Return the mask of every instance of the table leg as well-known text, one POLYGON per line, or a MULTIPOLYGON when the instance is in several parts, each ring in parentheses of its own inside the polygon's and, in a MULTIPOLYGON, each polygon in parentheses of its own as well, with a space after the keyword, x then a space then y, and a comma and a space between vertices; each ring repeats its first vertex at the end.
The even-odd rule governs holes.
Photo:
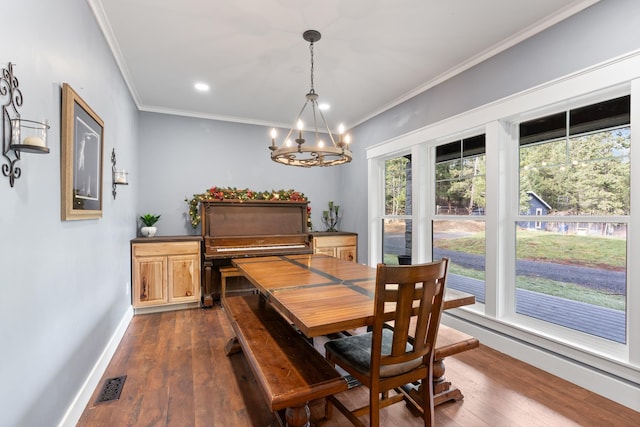
POLYGON ((306 403, 299 406, 286 408, 285 413, 285 422, 286 427, 308 427, 311 425, 310 420, 311 412, 309 408, 308 403, 306 403))
MULTIPOLYGON (((445 373, 445 368, 444 359, 434 361, 433 369, 434 406, 453 400, 456 401, 462 400, 464 396, 458 388, 452 385, 450 381, 447 381, 444 375, 445 373)), ((407 400, 407 406, 417 417, 422 410, 423 404, 421 389, 422 385, 417 386, 410 384, 402 387, 421 408, 416 408, 407 400)))

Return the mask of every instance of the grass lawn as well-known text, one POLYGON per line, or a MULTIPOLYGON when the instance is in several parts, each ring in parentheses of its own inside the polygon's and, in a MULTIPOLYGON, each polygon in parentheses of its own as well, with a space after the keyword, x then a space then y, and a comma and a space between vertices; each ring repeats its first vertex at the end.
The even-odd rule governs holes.
MULTIPOLYGON (((566 235, 526 230, 517 230, 517 256, 519 260, 542 261, 553 262, 623 272, 626 267, 626 243, 624 239, 593 236, 566 235)), ((578 285, 541 278, 525 277, 518 277, 516 285, 519 288, 618 310, 625 310, 626 304, 625 296, 608 294, 578 285)), ((468 236, 436 240, 435 247, 467 253, 485 255, 485 233, 476 233, 468 236)), ((452 262, 450 266, 451 273, 484 281, 484 272, 461 267, 452 262)), ((388 264, 398 264, 396 255, 385 255, 384 262, 388 264)))

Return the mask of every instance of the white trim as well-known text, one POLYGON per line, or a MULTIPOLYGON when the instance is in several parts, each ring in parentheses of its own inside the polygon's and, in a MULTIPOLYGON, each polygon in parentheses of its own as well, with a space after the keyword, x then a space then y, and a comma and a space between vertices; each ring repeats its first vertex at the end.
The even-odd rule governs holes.
MULTIPOLYGON (((473 334, 480 331, 469 332, 474 328, 482 330, 481 342, 635 409, 640 411, 640 309, 640 290, 633 286, 640 274, 640 264, 629 261, 627 267, 627 344, 621 344, 516 314, 514 308, 514 262, 499 263, 515 252, 515 231, 513 225, 521 216, 512 200, 518 200, 517 175, 518 155, 517 150, 518 122, 537 115, 600 101, 632 93, 631 123, 640 116, 640 49, 627 54, 443 120, 367 148, 366 153, 370 168, 394 153, 411 151, 416 155, 411 160, 417 165, 432 165, 433 147, 465 135, 483 133, 487 134, 487 209, 492 213, 486 216, 486 233, 500 239, 487 239, 486 274, 487 291, 485 305, 477 304, 472 308, 459 311, 460 329, 473 334)), ((639 249, 634 245, 640 232, 640 214, 620 218, 621 222, 628 223, 627 255, 630 261, 639 249)), ((423 182, 423 188, 414 191, 414 202, 421 197, 430 198, 419 203, 427 205, 426 220, 428 221, 433 180, 429 178, 423 182)), ((640 185, 631 189, 631 212, 640 212, 640 185)), ((640 182, 640 162, 631 162, 631 182, 640 182)), ((378 194, 383 187, 375 188, 375 181, 369 181, 369 195, 378 194)), ((371 254, 379 250, 380 240, 371 240, 371 254)), ((370 217, 380 214, 378 206, 370 205, 370 217)), ((638 135, 632 132, 632 146, 635 139, 638 135)), ((600 217, 590 217, 589 221, 597 221, 600 217)), ((422 220, 422 212, 414 212, 422 220)), ((615 217, 602 217, 608 221, 615 217)))
POLYGON ((490 103, 409 132, 371 146, 366 149, 366 158, 375 158, 387 155, 392 152, 407 150, 413 145, 428 142, 433 144, 459 134, 463 130, 467 133, 473 129, 483 129, 487 123, 494 121, 504 121, 520 115, 551 108, 555 105, 558 110, 568 99, 585 98, 584 88, 588 87, 591 91, 588 99, 592 101, 593 93, 621 85, 628 86, 630 81, 640 77, 640 49, 627 54, 569 75, 490 103))
POLYGON ((110 48, 117 64, 120 70, 124 80, 137 107, 140 109, 141 102, 140 97, 136 89, 133 78, 127 66, 127 64, 120 48, 101 1, 97 0, 87 0, 90 7, 93 12, 98 24, 101 29, 106 41, 110 48))
POLYGON ((481 344, 494 349, 552 374, 637 411, 640 411, 640 384, 635 385, 629 381, 624 380, 606 372, 586 365, 563 355, 556 354, 543 348, 489 328, 444 313, 442 323, 478 338, 481 344))
POLYGON ((197 302, 192 302, 172 304, 166 304, 154 306, 134 308, 134 315, 147 314, 187 309, 191 309, 200 307, 200 301, 195 301, 197 302))
POLYGON ((381 224, 381 215, 383 203, 381 195, 384 193, 378 190, 384 187, 384 160, 376 159, 368 159, 368 185, 369 189, 368 194, 368 230, 368 264, 373 267, 378 263, 382 261, 382 256, 378 248, 382 248, 382 234, 380 225, 377 229, 374 224, 381 224))
MULTIPOLYGON (((637 338, 640 331, 640 310, 638 306, 640 302, 640 287, 638 283, 640 276, 640 265, 637 261, 637 255, 640 251, 639 243, 640 237, 640 201, 640 163, 631 161, 630 182, 637 184, 631 188, 630 201, 630 211, 632 215, 627 226, 627 257, 629 265, 626 283, 634 285, 627 286, 627 341, 629 345, 629 362, 640 367, 640 339, 637 338), (635 334, 635 340, 631 335, 632 330, 635 334), (628 308, 633 304, 634 309, 628 308)), ((637 130, 631 132, 631 149, 637 151, 640 147, 640 132, 636 131, 640 128, 640 79, 636 79, 631 82, 631 127, 637 130)))
MULTIPOLYGON (((575 0, 575 1, 555 12, 551 15, 543 18, 508 38, 464 61, 425 83, 369 113, 354 123, 348 124, 350 129, 406 101, 496 55, 506 50, 599 2, 601 0, 575 0)), ((120 70, 131 95, 139 111, 151 112, 181 116, 272 127, 289 128, 291 124, 285 124, 234 116, 218 115, 185 110, 180 110, 144 105, 136 88, 135 83, 108 19, 106 11, 99 0, 87 0, 91 9, 120 70)))
POLYGON ((566 19, 597 3, 599 0, 577 0, 550 16, 544 18, 495 45, 483 51, 455 66, 425 83, 371 112, 360 120, 354 123, 350 124, 349 128, 355 127, 376 116, 440 84, 506 50, 566 19))
POLYGON ((126 311, 109 341, 83 384, 65 413, 57 427, 73 427, 77 424, 108 366, 133 317, 133 310, 130 306, 126 311))

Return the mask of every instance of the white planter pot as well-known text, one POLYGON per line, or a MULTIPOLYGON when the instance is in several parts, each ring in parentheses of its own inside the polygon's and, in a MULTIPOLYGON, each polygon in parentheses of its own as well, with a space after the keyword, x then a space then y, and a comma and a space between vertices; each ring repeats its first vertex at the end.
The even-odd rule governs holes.
POLYGON ((153 226, 149 227, 147 226, 145 226, 141 228, 141 234, 145 237, 154 237, 157 231, 157 227, 153 226))

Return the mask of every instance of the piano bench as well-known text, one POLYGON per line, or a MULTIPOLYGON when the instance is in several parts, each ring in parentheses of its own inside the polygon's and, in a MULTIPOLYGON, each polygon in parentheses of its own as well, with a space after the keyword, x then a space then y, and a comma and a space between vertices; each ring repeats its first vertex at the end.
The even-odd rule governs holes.
POLYGON ((232 296, 222 299, 222 303, 236 336, 226 346, 227 356, 241 349, 270 408, 282 419, 282 415, 290 427, 309 425, 309 402, 347 390, 347 382, 308 341, 304 336, 299 333, 269 304, 259 294, 232 296))
POLYGON ((230 266, 223 266, 219 268, 221 276, 221 300, 226 294, 226 279, 229 277, 236 277, 243 276, 236 267, 230 266))

